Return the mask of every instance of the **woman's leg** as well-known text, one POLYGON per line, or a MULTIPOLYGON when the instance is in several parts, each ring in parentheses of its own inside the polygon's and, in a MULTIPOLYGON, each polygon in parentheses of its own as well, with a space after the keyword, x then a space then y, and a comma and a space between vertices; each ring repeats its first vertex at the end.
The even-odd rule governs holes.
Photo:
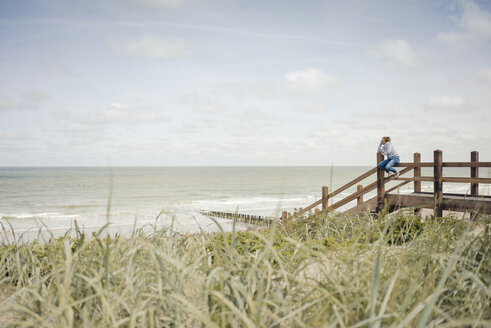
POLYGON ((390 162, 390 159, 385 159, 387 160, 384 160, 378 163, 378 167, 388 173, 389 172, 387 168, 386 169, 386 165, 390 162))
POLYGON ((385 167, 388 171, 395 173, 397 173, 397 171, 392 167, 399 163, 399 158, 395 157, 396 158, 392 158, 388 159, 389 161, 385 167))

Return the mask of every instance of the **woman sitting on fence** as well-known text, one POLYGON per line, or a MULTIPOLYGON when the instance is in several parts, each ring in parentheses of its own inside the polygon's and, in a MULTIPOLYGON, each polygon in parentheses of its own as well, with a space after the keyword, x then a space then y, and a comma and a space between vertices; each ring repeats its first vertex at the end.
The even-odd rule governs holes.
POLYGON ((398 152, 395 149, 391 142, 391 138, 387 136, 383 136, 381 141, 379 145, 378 150, 383 156, 387 155, 387 159, 384 160, 378 163, 378 167, 382 169, 389 174, 390 171, 389 177, 393 176, 396 180, 399 176, 399 173, 392 167, 399 163, 400 159, 398 152))

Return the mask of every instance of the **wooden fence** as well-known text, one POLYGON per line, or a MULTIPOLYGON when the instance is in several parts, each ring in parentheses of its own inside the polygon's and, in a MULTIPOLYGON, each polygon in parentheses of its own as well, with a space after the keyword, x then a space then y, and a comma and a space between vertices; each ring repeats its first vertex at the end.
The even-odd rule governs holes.
MULTIPOLYGON (((421 153, 414 153, 412 162, 398 162, 400 176, 396 180, 385 176, 385 172, 377 166, 330 193, 328 187, 322 187, 320 199, 312 204, 291 214, 285 211, 281 214, 283 220, 293 216, 299 216, 315 208, 315 213, 325 212, 337 209, 357 199, 357 206, 361 209, 366 202, 362 199, 364 195, 376 189, 377 191, 375 212, 379 212, 388 205, 387 200, 396 200, 390 193, 412 182, 413 186, 413 193, 398 203, 399 207, 408 206, 434 208, 434 217, 441 217, 444 209, 470 210, 482 213, 491 213, 491 196, 479 196, 479 184, 491 184, 491 178, 479 178, 479 168, 486 167, 491 167, 491 162, 479 162, 479 154, 476 150, 471 153, 469 162, 443 162, 443 155, 441 150, 435 150, 433 156, 433 162, 421 162, 421 153), (470 185, 470 194, 450 195, 443 194, 443 183, 464 183, 470 185), (362 181, 368 178, 376 173, 376 180, 366 186, 358 185, 355 192, 329 205, 329 200, 362 181), (461 167, 470 169, 470 177, 447 177, 442 174, 445 167, 461 167), (421 182, 433 182, 432 203, 428 203, 428 194, 421 191, 421 182), (433 176, 422 176, 420 170, 425 167, 433 168, 433 176), (401 181, 401 182, 387 190, 385 188, 388 181, 401 181), (413 172, 413 177, 404 177, 407 173, 413 172), (452 202, 460 205, 452 207, 452 202), (316 208, 321 205, 321 209, 316 208)), ((384 159, 381 153, 377 153, 377 164, 384 159)))

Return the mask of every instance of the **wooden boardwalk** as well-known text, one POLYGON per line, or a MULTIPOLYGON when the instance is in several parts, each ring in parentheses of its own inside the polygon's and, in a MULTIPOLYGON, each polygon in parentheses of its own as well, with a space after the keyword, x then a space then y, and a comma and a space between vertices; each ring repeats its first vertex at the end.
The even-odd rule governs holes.
MULTIPOLYGON (((282 219, 286 220, 291 217, 297 217, 313 210, 317 213, 330 211, 338 209, 357 199, 356 205, 346 210, 346 213, 372 212, 377 213, 385 209, 389 212, 399 208, 408 207, 434 209, 434 217, 441 217, 443 210, 474 213, 475 214, 491 214, 491 196, 485 196, 479 195, 479 184, 491 184, 491 178, 483 178, 479 176, 479 168, 491 167, 491 162, 479 162, 479 153, 475 151, 471 152, 470 162, 443 162, 442 150, 435 150, 433 156, 433 162, 421 162, 420 153, 414 153, 412 162, 402 162, 398 164, 400 176, 397 180, 386 176, 384 171, 377 166, 330 193, 327 186, 322 187, 322 198, 305 208, 293 213, 282 212, 282 219), (466 194, 453 194, 443 193, 443 183, 459 183, 468 184, 470 192, 466 194), (443 167, 454 167, 469 168, 469 177, 451 177, 443 175, 443 167), (356 185, 357 191, 329 205, 329 200, 343 192, 356 185), (398 192, 401 188, 409 183, 413 183, 413 193, 400 195, 398 192), (433 182, 433 192, 421 192, 421 182, 433 182), (370 177, 376 173, 376 180, 365 186, 356 184, 370 177), (421 176, 422 167, 433 168, 433 176, 421 176), (373 190, 377 190, 377 196, 365 201, 362 197, 373 190), (386 184, 390 181, 400 182, 389 189, 386 189, 386 184), (410 177, 404 176, 412 172, 410 177)), ((383 156, 377 152, 377 163, 383 160, 383 156)))
MULTIPOLYGON (((401 162, 397 165, 401 177, 395 180, 386 176, 384 171, 377 166, 373 168, 332 192, 325 185, 321 190, 321 198, 307 207, 291 213, 283 211, 280 219, 284 222, 289 219, 297 217, 303 217, 308 214, 317 215, 323 212, 334 211, 346 206, 356 200, 356 204, 343 211, 348 214, 367 212, 378 213, 385 209, 389 212, 405 207, 434 209, 434 217, 442 217, 443 210, 487 215, 491 214, 491 196, 485 196, 479 195, 479 184, 491 184, 491 178, 483 178, 479 176, 479 168, 491 168, 491 162, 479 162, 479 152, 472 151, 469 162, 443 162, 442 150, 434 150, 433 162, 421 162, 420 153, 414 153, 412 162, 401 162), (455 194, 443 193, 443 183, 461 183, 469 185, 469 194, 455 194), (469 168, 469 177, 459 177, 443 176, 444 167, 452 167, 469 168), (356 185, 356 191, 329 205, 331 199, 356 185), (433 192, 421 192, 421 182, 433 182, 433 192), (409 183, 413 185, 412 192, 405 194, 399 194, 400 189, 409 183), (433 168, 433 175, 423 177, 421 168, 433 168), (377 196, 364 201, 364 195, 375 190, 377 191, 377 196), (375 180, 364 186, 359 183, 373 176, 376 175, 375 180), (386 189, 387 182, 398 182, 398 184, 390 188, 386 189), (407 176, 412 172, 412 176, 407 176)), ((252 223, 262 222, 269 224, 276 220, 273 218, 257 217, 235 213, 213 212, 207 212, 207 215, 222 217, 252 223)), ((377 152, 377 163, 383 160, 383 156, 377 152)))

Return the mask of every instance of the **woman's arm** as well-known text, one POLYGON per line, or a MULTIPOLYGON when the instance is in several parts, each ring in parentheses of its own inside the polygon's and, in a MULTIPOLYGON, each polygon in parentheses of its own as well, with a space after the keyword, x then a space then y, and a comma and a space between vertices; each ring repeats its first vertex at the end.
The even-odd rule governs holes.
POLYGON ((378 152, 382 153, 382 155, 385 155, 384 150, 384 146, 381 142, 378 147, 377 153, 378 152))
POLYGON ((391 143, 392 142, 388 142, 385 144, 384 151, 384 155, 387 155, 392 153, 393 151, 393 147, 391 143))

